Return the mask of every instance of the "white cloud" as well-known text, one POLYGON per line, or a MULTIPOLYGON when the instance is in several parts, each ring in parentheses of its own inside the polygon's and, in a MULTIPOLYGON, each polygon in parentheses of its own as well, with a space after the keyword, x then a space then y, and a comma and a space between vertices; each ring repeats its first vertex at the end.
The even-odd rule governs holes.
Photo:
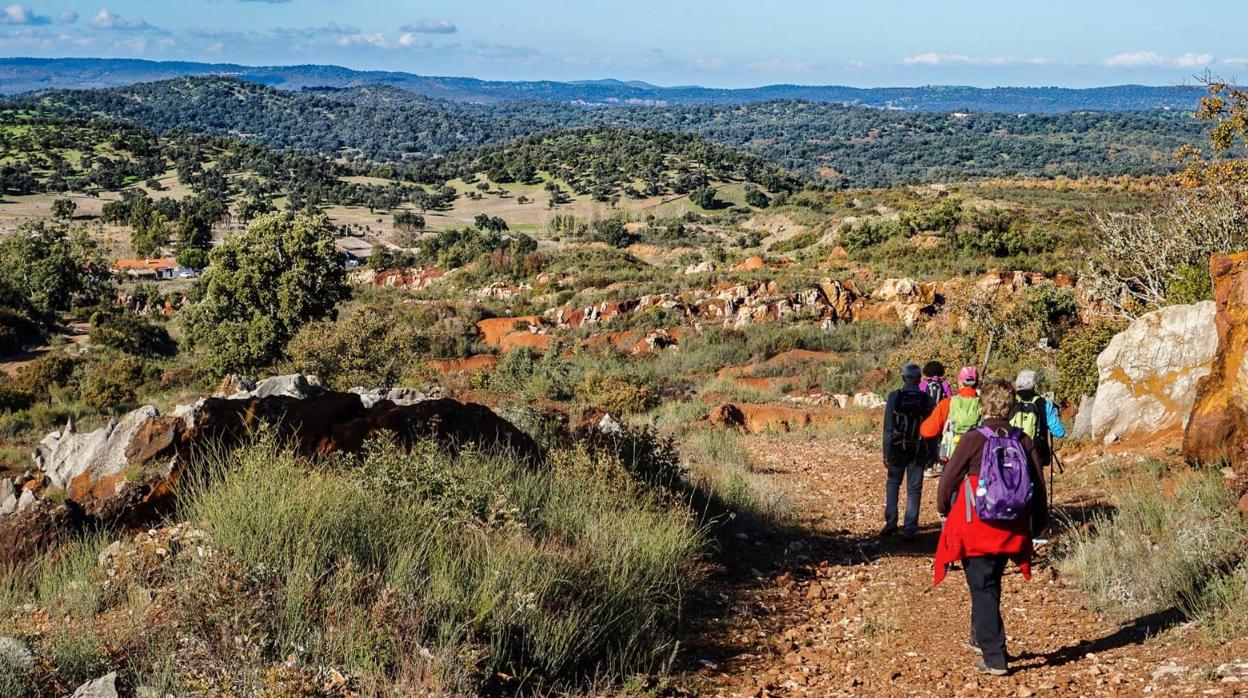
POLYGON ((378 33, 357 33, 353 34, 345 34, 339 37, 335 43, 342 47, 361 46, 372 46, 378 48, 390 48, 391 44, 385 35, 378 33))
POLYGON ((1176 57, 1169 56, 1151 51, 1122 52, 1106 59, 1105 65, 1112 67, 1131 68, 1158 67, 1196 68, 1209 66, 1214 62, 1214 54, 1188 52, 1176 57))
POLYGON ((995 56, 983 57, 960 54, 929 52, 903 58, 903 64, 909 66, 977 65, 998 66, 1025 65, 1043 65, 1049 63, 1045 57, 1035 57, 1022 59, 1006 56, 995 56))
POLYGON ((13 25, 34 25, 47 24, 50 20, 46 17, 37 14, 25 5, 15 3, 4 6, 0 14, 0 24, 13 25))
POLYGON ((813 61, 793 60, 774 58, 766 61, 757 61, 746 64, 746 68, 752 71, 766 73, 809 73, 816 65, 813 61))
POLYGON ((422 19, 418 21, 401 27, 401 31, 408 33, 449 34, 457 33, 458 29, 457 26, 449 20, 443 19, 422 19))
POLYGON ((702 58, 695 59, 689 64, 694 68, 698 70, 721 70, 727 67, 727 61, 717 57, 708 59, 702 58))
POLYGON ((1221 60, 1221 63, 1225 65, 1234 66, 1248 66, 1248 58, 1229 58, 1221 60))
POLYGON ((1213 55, 1209 53, 1186 53, 1176 59, 1176 66, 1183 68, 1194 68, 1205 67, 1213 63, 1214 59, 1213 55))
POLYGON ((111 12, 107 9, 100 9, 90 21, 91 26, 97 29, 104 30, 131 31, 149 31, 157 29, 141 19, 130 20, 111 12))
POLYGON ((398 37, 397 42, 398 46, 405 48, 429 48, 432 44, 426 40, 420 38, 417 34, 409 32, 405 32, 398 37))
POLYGON ((78 20, 79 16, 77 12, 71 9, 62 11, 58 14, 57 21, 64 24, 70 24, 74 23, 78 20))

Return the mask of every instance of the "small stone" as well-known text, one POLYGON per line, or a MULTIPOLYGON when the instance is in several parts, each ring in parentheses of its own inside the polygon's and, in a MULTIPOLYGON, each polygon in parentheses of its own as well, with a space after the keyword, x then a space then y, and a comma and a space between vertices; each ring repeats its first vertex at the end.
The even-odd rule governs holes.
POLYGON ((117 676, 116 672, 111 672, 104 676, 91 681, 86 682, 77 688, 70 698, 118 698, 116 683, 117 676))

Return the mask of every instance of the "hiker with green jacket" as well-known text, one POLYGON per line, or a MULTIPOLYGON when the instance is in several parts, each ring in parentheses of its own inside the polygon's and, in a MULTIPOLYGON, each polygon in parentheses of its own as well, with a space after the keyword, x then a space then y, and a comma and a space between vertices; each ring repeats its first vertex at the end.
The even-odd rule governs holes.
POLYGON ((1021 429, 1034 441, 1041 468, 1047 468, 1053 460, 1053 445, 1051 439, 1062 439, 1065 435, 1065 427, 1061 420, 1058 408, 1049 400, 1037 394, 1037 373, 1032 370, 1022 370, 1015 379, 1016 401, 1010 416, 1010 423, 1021 429))
POLYGON ((979 376, 977 368, 973 366, 965 366, 960 371, 958 376, 959 388, 954 395, 941 401, 921 426, 921 436, 925 439, 940 439, 938 463, 928 470, 927 477, 937 477, 943 468, 941 464, 947 461, 963 435, 978 425, 980 421, 980 408, 977 387, 979 376))

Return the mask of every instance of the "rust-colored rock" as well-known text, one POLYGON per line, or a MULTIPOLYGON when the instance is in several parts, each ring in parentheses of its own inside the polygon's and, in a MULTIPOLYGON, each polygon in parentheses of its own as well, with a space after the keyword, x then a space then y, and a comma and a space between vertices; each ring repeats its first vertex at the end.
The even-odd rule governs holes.
POLYGON ((508 317, 484 319, 477 323, 477 327, 482 337, 482 341, 487 345, 498 347, 505 336, 513 333, 520 329, 526 329, 530 327, 542 327, 542 318, 535 316, 520 316, 518 317, 508 317))
MULTIPOLYGON (((1218 338, 1218 349, 1209 373, 1197 385, 1197 397, 1185 432, 1184 449, 1188 459, 1210 463, 1226 460, 1240 472, 1248 468, 1248 252, 1228 256, 1216 255, 1211 260, 1215 306, 1214 322, 1218 338)), ((1248 484, 1243 477, 1234 480, 1241 495, 1248 489, 1248 484)))
POLYGON ((38 554, 56 547, 64 540, 69 540, 82 528, 85 518, 81 508, 70 502, 58 505, 45 500, 38 500, 34 504, 0 519, 0 563, 12 566, 20 565, 34 559, 38 554))
POLYGON ((733 429, 750 433, 760 433, 770 431, 788 432, 808 427, 830 424, 841 417, 842 411, 834 408, 800 407, 772 404, 724 403, 712 409, 708 415, 708 422, 714 426, 733 429))
POLYGON ((553 337, 549 334, 526 331, 516 331, 503 336, 497 345, 500 351, 504 353, 520 347, 527 347, 543 353, 552 345, 553 337))
POLYGON ((490 354, 478 354, 464 358, 428 360, 427 364, 429 368, 441 375, 464 374, 472 374, 492 370, 497 364, 497 356, 490 354))
POLYGON ((767 264, 763 257, 755 255, 750 257, 734 266, 733 271, 752 271, 766 268, 767 264))
POLYGON ((176 450, 184 430, 185 422, 181 418, 170 416, 158 416, 143 423, 127 445, 124 452, 127 461, 132 465, 141 465, 170 458, 176 455, 176 450))
POLYGON ((375 270, 367 268, 355 270, 348 274, 348 279, 351 283, 359 285, 369 285, 411 289, 416 290, 425 288, 441 280, 446 275, 440 268, 434 267, 424 268, 392 269, 375 270))
POLYGON ((359 450, 367 439, 380 434, 393 434, 403 446, 409 446, 417 439, 430 438, 451 448, 471 443, 486 449, 507 452, 529 462, 535 462, 540 456, 540 450, 530 437, 483 405, 446 399, 434 399, 401 406, 386 401, 376 404, 364 417, 333 426, 326 438, 319 442, 322 453, 359 450))
POLYGON ((278 395, 240 399, 209 398, 191 407, 179 408, 177 416, 161 416, 150 406, 133 411, 95 432, 80 435, 69 427, 44 439, 41 467, 64 476, 58 483, 43 470, 22 484, 35 501, 0 519, 0 566, 20 563, 88 527, 145 526, 171 511, 182 483, 196 467, 204 454, 241 445, 264 429, 304 456, 315 457, 339 451, 357 451, 369 438, 390 433, 404 446, 426 437, 452 450, 468 444, 511 453, 532 464, 541 458, 540 448, 527 435, 483 405, 446 399, 425 400, 402 405, 383 399, 366 409, 359 393, 325 392, 305 399, 278 395), (63 483, 65 502, 59 505, 41 496, 63 483))

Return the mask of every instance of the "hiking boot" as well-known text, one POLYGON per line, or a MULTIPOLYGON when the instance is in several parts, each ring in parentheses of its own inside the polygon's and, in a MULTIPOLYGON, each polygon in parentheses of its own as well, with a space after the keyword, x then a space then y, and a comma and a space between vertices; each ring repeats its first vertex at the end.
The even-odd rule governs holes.
POLYGON ((900 537, 902 541, 911 542, 916 538, 916 532, 908 529, 901 531, 900 537))
POLYGON ((943 471, 943 467, 939 466, 931 466, 924 470, 924 477, 928 479, 933 479, 937 478, 941 475, 943 471))
POLYGON ((992 667, 988 665, 983 661, 979 661, 973 666, 977 672, 995 676, 1006 676, 1009 672, 1008 668, 1002 667, 992 667))
POLYGON ((886 524, 879 533, 879 537, 888 537, 894 535, 898 530, 898 526, 895 524, 886 524))
POLYGON ((967 639, 966 645, 971 651, 978 655, 983 656, 983 650, 977 644, 972 636, 967 639))

